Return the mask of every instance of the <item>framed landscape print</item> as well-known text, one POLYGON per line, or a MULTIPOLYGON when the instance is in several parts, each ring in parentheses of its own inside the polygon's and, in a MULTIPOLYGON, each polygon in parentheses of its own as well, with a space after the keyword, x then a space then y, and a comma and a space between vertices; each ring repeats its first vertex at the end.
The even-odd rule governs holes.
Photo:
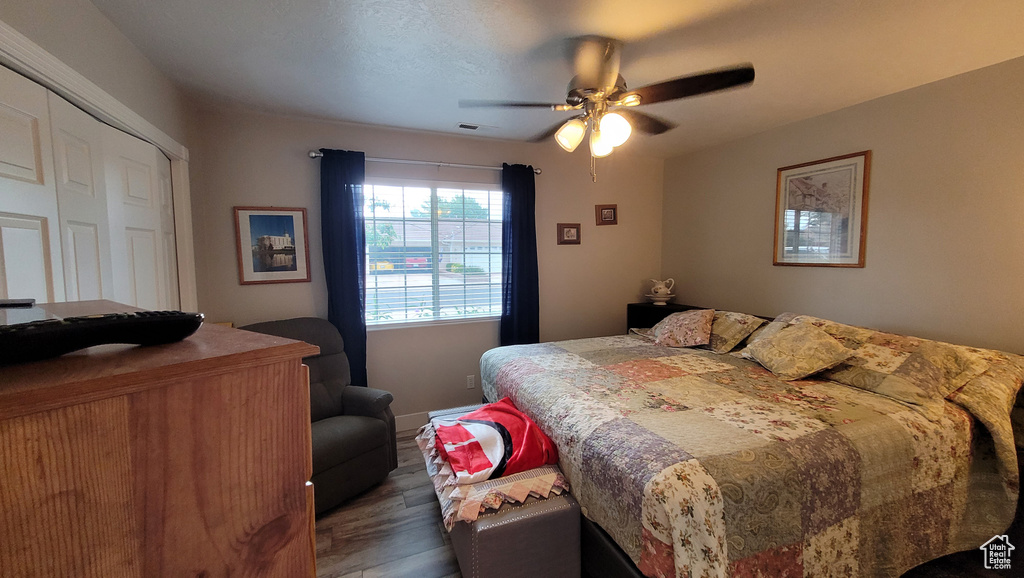
POLYGON ((617 225, 617 205, 613 204, 608 204, 606 205, 595 205, 596 221, 596 225, 617 225))
POLYGON ((251 207, 234 207, 240 284, 253 284, 300 282, 310 282, 310 274, 306 220, 306 210, 301 208, 251 207))
POLYGON ((557 244, 561 245, 566 244, 580 244, 580 223, 557 223, 557 244))
POLYGON ((870 172, 871 150, 785 167, 778 169, 774 249, 774 265, 838 267, 864 267, 867 228, 868 188, 870 172))

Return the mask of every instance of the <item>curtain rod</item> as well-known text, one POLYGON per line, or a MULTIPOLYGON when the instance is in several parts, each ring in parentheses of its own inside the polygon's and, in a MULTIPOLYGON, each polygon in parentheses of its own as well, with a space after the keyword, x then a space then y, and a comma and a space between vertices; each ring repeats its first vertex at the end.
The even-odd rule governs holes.
MULTIPOLYGON (((364 161, 373 162, 418 165, 471 169, 494 170, 502 171, 502 167, 497 167, 482 165, 463 164, 442 162, 437 162, 414 160, 366 157, 364 161)), ((323 156, 323 152, 315 151, 308 152, 310 158, 319 158, 323 156)), ((534 174, 542 174, 541 168, 533 168, 534 174)))

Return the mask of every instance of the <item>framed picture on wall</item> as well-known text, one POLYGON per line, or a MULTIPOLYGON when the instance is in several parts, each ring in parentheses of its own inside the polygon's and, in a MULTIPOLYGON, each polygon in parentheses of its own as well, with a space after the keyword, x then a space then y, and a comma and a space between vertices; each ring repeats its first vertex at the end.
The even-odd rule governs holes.
POLYGON ((580 223, 557 223, 557 244, 561 245, 566 244, 580 244, 580 223))
POLYGON ((305 208, 252 207, 234 207, 236 235, 240 284, 255 284, 301 282, 310 282, 310 275, 306 213, 305 208))
POLYGON ((608 204, 606 205, 595 205, 596 225, 617 225, 617 205, 613 204, 608 204))
POLYGON ((855 153, 786 167, 778 168, 773 265, 792 266, 845 267, 865 267, 865 256, 871 151, 855 153))

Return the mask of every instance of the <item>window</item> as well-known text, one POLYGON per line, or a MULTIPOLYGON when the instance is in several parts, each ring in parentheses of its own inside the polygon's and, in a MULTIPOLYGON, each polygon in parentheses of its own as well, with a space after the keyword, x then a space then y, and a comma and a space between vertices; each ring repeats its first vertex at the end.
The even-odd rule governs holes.
POLYGON ((401 322, 501 316, 502 211, 502 193, 485 187, 455 188, 426 183, 403 185, 367 183, 364 187, 365 203, 364 210, 367 252, 366 275, 366 320, 368 325, 401 322))

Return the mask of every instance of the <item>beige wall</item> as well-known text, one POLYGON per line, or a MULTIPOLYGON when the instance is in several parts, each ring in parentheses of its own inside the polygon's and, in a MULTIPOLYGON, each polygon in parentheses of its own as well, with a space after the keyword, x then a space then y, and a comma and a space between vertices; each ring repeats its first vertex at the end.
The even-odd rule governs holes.
MULTIPOLYGON (((583 150, 568 155, 551 142, 539 145, 279 117, 212 106, 198 109, 193 117, 191 169, 199 299, 200 307, 212 320, 229 320, 239 324, 304 315, 327 316, 320 236, 319 195, 319 161, 308 158, 307 151, 323 147, 366 151, 368 156, 442 161, 498 166, 503 162, 532 164, 544 170, 536 179, 541 308, 541 339, 550 340, 621 333, 625 328, 625 304, 639 299, 646 279, 659 274, 663 160, 632 157, 622 150, 600 164, 598 184, 589 180, 589 158, 583 150), (241 287, 238 282, 232 207, 238 205, 307 207, 313 282, 241 287), (555 231, 557 222, 580 222, 582 245, 556 246, 555 231), (595 227, 594 204, 619 204, 619 225, 595 227)), ((412 415, 402 425, 417 426, 423 411, 478 401, 481 389, 466 390, 466 375, 479 375, 479 355, 498 344, 496 321, 371 330, 368 337, 368 368, 370 384, 395 393, 395 413, 412 415)), ((419 177, 448 181, 498 183, 499 172, 367 163, 368 176, 419 177)))
POLYGON ((1024 84, 1024 59, 1018 59, 879 99, 691 155, 666 161, 663 232, 663 274, 676 278, 680 301, 769 315, 789 310, 829 317, 836 320, 939 339, 1024 353, 1024 84), (873 150, 865 269, 773 267, 772 258, 776 168, 868 149, 873 150))
POLYGON ((143 56, 137 48, 88 0, 2 0, 0 4, 0 20, 24 35, 182 144, 186 144, 185 104, 181 92, 143 56))

